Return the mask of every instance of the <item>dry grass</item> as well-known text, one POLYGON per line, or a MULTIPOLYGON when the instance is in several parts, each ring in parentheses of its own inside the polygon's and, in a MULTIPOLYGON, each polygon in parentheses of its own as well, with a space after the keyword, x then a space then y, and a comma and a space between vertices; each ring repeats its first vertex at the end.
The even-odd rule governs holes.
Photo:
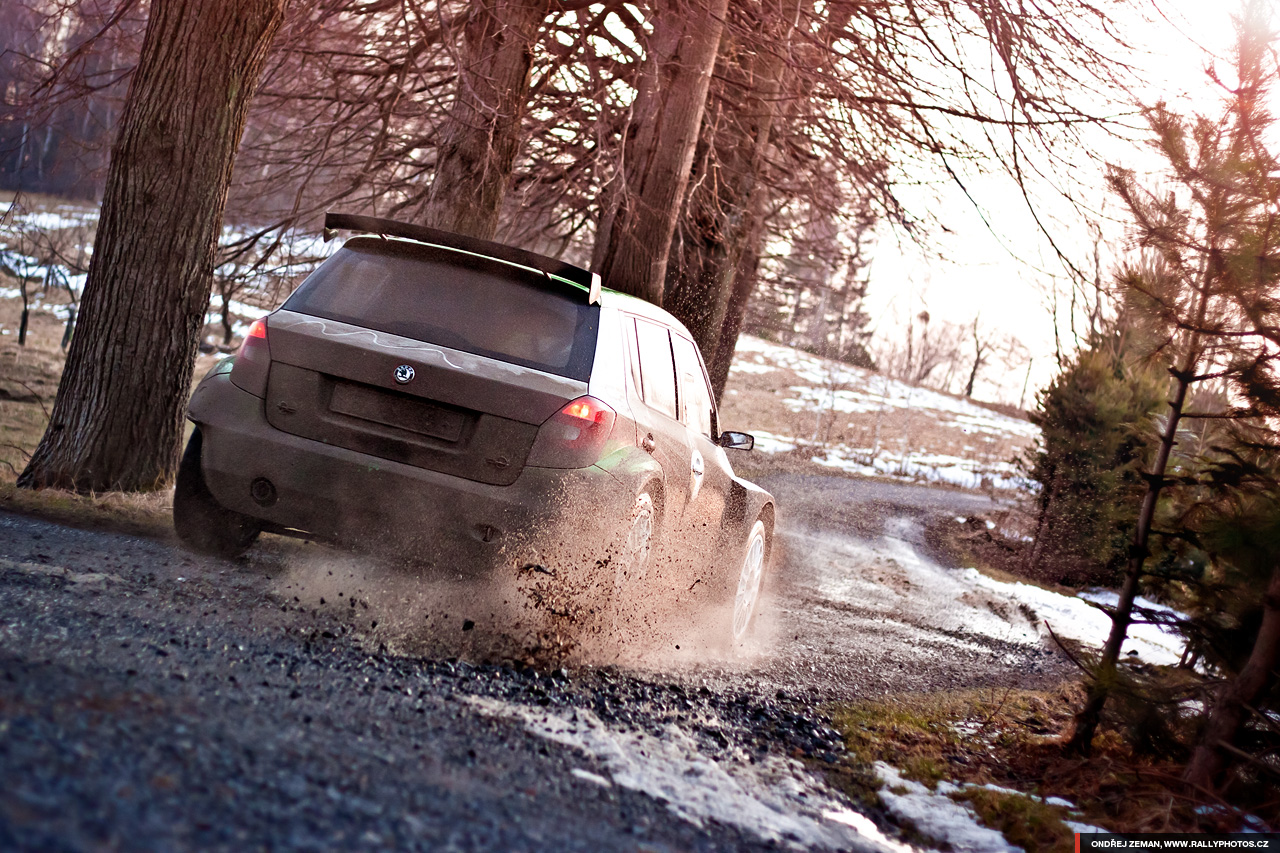
POLYGON ((172 489, 149 493, 112 493, 83 495, 62 490, 50 489, 35 491, 19 489, 11 482, 0 484, 0 509, 31 515, 79 528, 108 530, 168 540, 172 535, 172 489))
MULTIPOLYGON (((0 483, 12 483, 28 460, 47 424, 65 358, 59 346, 64 328, 63 322, 48 311, 32 311, 30 319, 26 346, 18 346, 18 331, 21 308, 20 299, 0 299, 0 483)), ((12 282, 0 273, 0 287, 12 286, 12 282)))
MULTIPOLYGON (((756 454, 742 467, 758 472, 820 470, 829 474, 838 468, 814 466, 810 457, 827 449, 838 451, 866 466, 878 459, 939 456, 970 460, 982 471, 1003 471, 1007 477, 1010 463, 1032 446, 1031 437, 978 425, 947 408, 972 404, 991 418, 1022 418, 1022 413, 1009 406, 984 404, 945 394, 939 400, 930 389, 912 390, 880 375, 798 353, 786 358, 791 366, 775 366, 771 356, 755 350, 759 343, 740 346, 735 368, 730 375, 720 412, 722 427, 800 440, 806 445, 791 453, 756 454), (852 400, 869 411, 834 411, 831 393, 846 395, 840 406, 852 400), (811 396, 802 402, 806 388, 819 395, 820 405, 811 396), (904 406, 904 394, 915 401, 904 406), (803 376, 796 363, 806 364, 803 376), (881 402, 886 394, 896 402, 881 402)), ((1024 422, 1022 432, 1031 428, 1024 422)))
MULTIPOLYGON (((134 534, 165 538, 171 535, 172 490, 141 494, 117 493, 82 495, 60 490, 27 491, 16 488, 15 482, 45 431, 65 359, 60 346, 65 322, 46 309, 31 311, 26 346, 17 346, 21 302, 17 299, 0 299, 0 508, 37 516, 78 527, 115 530, 134 534)), ((203 355, 198 362, 196 376, 201 376, 218 358, 203 355)), ((42 298, 51 303, 66 298, 63 292, 52 292, 42 298)), ((0 274, 0 287, 14 286, 0 274)))
POLYGON ((955 797, 958 801, 968 803, 983 824, 1002 833, 1008 842, 1021 848, 1028 853, 1067 853, 1074 850, 1074 833, 1062 822, 1065 809, 1029 797, 981 788, 970 788, 955 797))
POLYGON ((1238 831, 1243 816, 1232 806, 1204 792, 1186 790, 1180 781, 1182 766, 1175 760, 1136 751, 1132 734, 1121 734, 1127 723, 1113 709, 1089 759, 1066 757, 1062 747, 1072 731, 1074 710, 1080 706, 1084 688, 1071 682, 1051 691, 996 689, 895 697, 881 701, 854 703, 829 709, 835 725, 845 736, 847 756, 832 772, 836 782, 863 801, 874 800, 877 783, 867 769, 877 760, 898 767, 904 776, 934 788, 942 780, 962 785, 993 785, 1032 795, 1028 797, 971 786, 952 797, 967 801, 987 826, 1003 831, 1010 842, 1030 851, 1065 851, 1071 849, 1072 834, 1061 821, 1065 818, 1117 832, 1238 831), (1059 797, 1076 805, 1077 812, 1042 802, 1047 797, 1059 797))

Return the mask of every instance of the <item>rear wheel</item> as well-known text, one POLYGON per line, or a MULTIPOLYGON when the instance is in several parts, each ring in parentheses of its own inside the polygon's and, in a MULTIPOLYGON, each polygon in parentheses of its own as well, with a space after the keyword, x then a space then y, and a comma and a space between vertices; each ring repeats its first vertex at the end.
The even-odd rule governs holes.
POLYGON ((757 519, 752 526, 748 535, 745 552, 739 571, 734 600, 731 629, 734 641, 740 641, 749 634, 758 606, 764 573, 768 557, 769 537, 763 519, 757 519))
POLYGON ((211 494, 204 479, 201 465, 202 445, 202 433, 197 427, 192 434, 180 463, 175 486, 173 514, 175 530, 182 542, 196 552, 229 558, 241 555, 250 547, 259 535, 260 527, 253 519, 222 507, 211 494))

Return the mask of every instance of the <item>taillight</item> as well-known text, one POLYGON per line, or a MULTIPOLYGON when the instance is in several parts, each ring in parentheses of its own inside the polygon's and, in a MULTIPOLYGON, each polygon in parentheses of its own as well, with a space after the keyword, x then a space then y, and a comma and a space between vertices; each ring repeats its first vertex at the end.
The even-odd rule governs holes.
POLYGON ((263 317, 253 322, 246 334, 236 356, 230 378, 232 382, 243 390, 262 398, 266 396, 270 359, 267 318, 263 317))
POLYGON ((586 467, 598 461, 616 419, 615 410, 603 401, 590 396, 584 396, 571 401, 542 425, 528 457, 527 464, 531 466, 553 468, 577 468, 586 467))

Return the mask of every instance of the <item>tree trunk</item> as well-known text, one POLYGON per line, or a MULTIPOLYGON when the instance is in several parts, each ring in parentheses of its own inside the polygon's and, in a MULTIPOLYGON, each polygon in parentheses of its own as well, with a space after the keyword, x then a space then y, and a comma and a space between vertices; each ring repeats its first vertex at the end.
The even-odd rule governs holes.
POLYGON ((749 300, 756 284, 760 253, 760 245, 763 234, 763 215, 764 207, 763 194, 756 194, 755 208, 751 216, 751 228, 744 241, 745 249, 734 272, 734 285, 728 299, 718 341, 713 354, 709 357, 707 366, 717 404, 722 400, 736 346, 749 300))
POLYGON ((985 364, 984 354, 987 348, 979 333, 978 318, 975 318, 972 328, 972 335, 975 348, 974 361, 965 387, 964 398, 971 398, 979 371, 985 364))
MULTIPOLYGON (((785 72, 784 54, 778 49, 754 50, 725 34, 719 55, 713 98, 717 109, 703 118, 697 163, 703 166, 695 190, 691 192, 673 242, 673 257, 667 272, 663 305, 689 329, 708 364, 714 359, 736 273, 753 231, 754 195, 758 192, 773 126, 779 110, 782 77, 785 72)), ((781 14, 784 4, 765 2, 757 12, 761 24, 791 26, 794 17, 781 14)))
POLYGON ((18 338, 17 342, 19 346, 25 346, 28 328, 29 318, 29 308, 28 279, 24 277, 20 279, 19 286, 22 303, 18 338))
POLYGON ((499 214, 522 137, 522 125, 528 99, 533 46, 550 6, 549 0, 493 0, 472 4, 464 32, 464 46, 453 104, 441 131, 434 178, 419 217, 427 225, 483 239, 492 239, 497 229, 499 214))
POLYGON ((62 337, 60 347, 65 353, 73 337, 76 323, 77 309, 75 304, 68 305, 68 317, 64 329, 64 334, 62 337))
POLYGON ((1221 686, 1201 739, 1184 774, 1184 780, 1191 785, 1211 790, 1220 773, 1229 763, 1227 752, 1223 747, 1233 745, 1248 708, 1264 692, 1280 659, 1280 566, 1274 568, 1264 599, 1263 617, 1250 657, 1235 679, 1221 686))
POLYGON ((18 484, 26 488, 59 487, 83 491, 154 489, 166 485, 175 471, 198 339, 210 296, 216 247, 237 145, 243 131, 248 105, 271 41, 282 20, 285 0, 153 0, 138 66, 132 80, 113 150, 91 265, 81 303, 80 329, 74 335, 49 426, 18 484))
POLYGON ((593 264, 607 286, 661 305, 670 246, 687 184, 729 0, 656 0, 652 16, 653 32, 646 46, 644 65, 623 146, 623 161, 608 198, 597 232, 593 264))
POLYGON ((233 286, 231 282, 227 282, 221 294, 221 322, 224 337, 223 344, 226 347, 230 347, 234 337, 234 330, 230 315, 230 311, 231 293, 233 286))

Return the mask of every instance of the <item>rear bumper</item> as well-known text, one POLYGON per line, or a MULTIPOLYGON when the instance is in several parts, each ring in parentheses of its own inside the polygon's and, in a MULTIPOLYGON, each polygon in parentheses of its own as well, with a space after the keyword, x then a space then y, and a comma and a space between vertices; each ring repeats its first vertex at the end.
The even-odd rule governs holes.
POLYGON ((274 525, 359 544, 384 545, 412 552, 430 560, 458 557, 460 564, 476 558, 518 565, 544 561, 546 554, 607 549, 627 518, 635 496, 608 472, 596 466, 568 471, 526 467, 511 486, 495 486, 415 467, 295 436, 272 427, 265 418, 263 400, 236 387, 225 374, 209 376, 197 389, 189 406, 189 418, 203 430, 203 472, 211 493, 222 506, 274 525), (266 506, 253 498, 251 485, 261 477, 273 485, 275 499, 266 506))

